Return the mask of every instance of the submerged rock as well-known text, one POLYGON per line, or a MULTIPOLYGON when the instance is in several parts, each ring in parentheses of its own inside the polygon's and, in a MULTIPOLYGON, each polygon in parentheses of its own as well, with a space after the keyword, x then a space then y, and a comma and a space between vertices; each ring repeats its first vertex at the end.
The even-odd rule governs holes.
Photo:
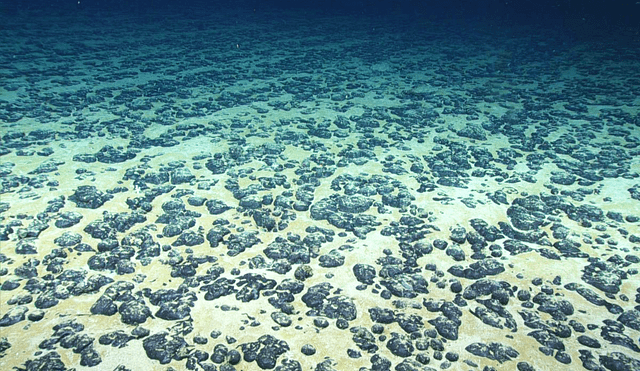
POLYGON ((148 358, 159 361, 162 364, 166 364, 174 360, 179 361, 188 357, 188 344, 182 337, 172 336, 167 332, 162 332, 146 337, 143 341, 143 346, 148 358))
POLYGON ((7 327, 22 321, 25 319, 25 315, 28 311, 28 307, 23 305, 19 305, 14 307, 13 307, 7 312, 3 316, 0 320, 0 327, 7 327))
POLYGON ((82 185, 75 190, 74 194, 69 197, 69 200, 75 203, 77 207, 83 208, 96 209, 102 206, 106 202, 113 198, 113 196, 98 190, 95 186, 89 185, 82 185))
POLYGON ((240 345, 243 355, 243 359, 247 362, 251 362, 256 361, 257 365, 262 369, 272 369, 276 366, 278 358, 283 354, 290 350, 289 345, 284 341, 278 339, 271 335, 263 335, 256 341, 240 345))
POLYGON ((519 356, 519 352, 517 352, 514 348, 495 342, 491 342, 488 344, 477 342, 469 345, 465 348, 468 352, 477 356, 483 357, 503 363, 519 356))

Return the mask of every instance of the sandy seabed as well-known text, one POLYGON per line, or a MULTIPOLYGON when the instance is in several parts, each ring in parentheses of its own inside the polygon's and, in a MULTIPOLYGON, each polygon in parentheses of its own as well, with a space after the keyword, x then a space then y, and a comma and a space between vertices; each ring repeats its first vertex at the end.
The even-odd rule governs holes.
POLYGON ((321 16, 302 13, 249 14, 232 12, 191 17, 156 13, 136 16, 119 14, 18 17, 5 20, 1 34, 0 149, 1 364, 3 369, 256 370, 456 369, 537 370, 576 369, 639 370, 640 296, 639 286, 640 210, 640 52, 638 46, 579 40, 560 33, 512 27, 505 31, 488 25, 385 17, 321 16))

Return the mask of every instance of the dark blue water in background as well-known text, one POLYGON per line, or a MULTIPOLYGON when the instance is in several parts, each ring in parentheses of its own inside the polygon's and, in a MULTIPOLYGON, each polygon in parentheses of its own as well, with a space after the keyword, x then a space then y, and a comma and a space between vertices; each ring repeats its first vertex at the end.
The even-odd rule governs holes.
POLYGON ((356 16, 360 14, 381 14, 400 13, 413 14, 419 17, 457 17, 461 20, 471 20, 480 18, 500 23, 511 22, 546 25, 551 27, 565 25, 578 27, 577 23, 602 32, 610 32, 620 27, 628 27, 638 29, 640 20, 640 3, 634 0, 548 0, 544 1, 522 0, 486 0, 482 1, 468 0, 441 1, 429 0, 21 0, 20 0, 1 0, 0 9, 4 15, 13 15, 26 12, 45 14, 60 12, 101 12, 110 11, 129 12, 142 14, 162 10, 174 12, 182 12, 186 15, 204 15, 208 12, 217 12, 229 9, 235 9, 240 12, 257 12, 267 10, 306 10, 312 12, 332 13, 339 14, 350 13, 356 16))

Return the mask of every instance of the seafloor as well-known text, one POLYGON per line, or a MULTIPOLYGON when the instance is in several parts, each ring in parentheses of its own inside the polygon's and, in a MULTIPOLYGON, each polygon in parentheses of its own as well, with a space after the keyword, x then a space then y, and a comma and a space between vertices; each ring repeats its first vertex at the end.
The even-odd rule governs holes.
POLYGON ((72 14, 4 17, 0 31, 1 215, 0 368, 34 370, 260 370, 640 370, 640 221, 640 48, 618 38, 581 39, 563 29, 549 30, 501 25, 370 16, 327 16, 239 11, 220 14, 72 14))

